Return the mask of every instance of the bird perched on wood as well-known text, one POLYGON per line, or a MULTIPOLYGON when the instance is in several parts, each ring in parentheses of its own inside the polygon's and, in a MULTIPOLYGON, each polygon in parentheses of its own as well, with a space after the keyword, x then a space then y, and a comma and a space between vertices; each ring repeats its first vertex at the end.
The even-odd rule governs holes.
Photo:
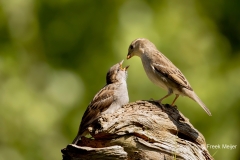
POLYGON ((176 96, 171 105, 173 106, 179 95, 186 96, 197 102, 205 111, 209 116, 211 116, 211 112, 209 110, 196 94, 185 77, 179 69, 166 57, 156 48, 154 44, 147 39, 141 38, 134 40, 130 45, 128 51, 127 59, 131 58, 133 56, 139 56, 141 59, 143 66, 148 77, 153 83, 162 88, 168 91, 168 94, 162 98, 156 101, 161 104, 161 101, 166 98, 172 94, 175 94, 176 96))
POLYGON ((119 63, 118 63, 111 67, 106 76, 106 82, 107 84, 95 95, 93 99, 88 106, 82 118, 78 133, 76 137, 73 141, 72 144, 77 144, 78 140, 83 136, 84 136, 88 133, 88 129, 89 125, 102 115, 105 114, 109 114, 113 113, 121 107, 129 102, 129 98, 128 93, 126 80, 127 78, 127 70, 129 66, 122 68, 122 66, 123 60, 119 63))

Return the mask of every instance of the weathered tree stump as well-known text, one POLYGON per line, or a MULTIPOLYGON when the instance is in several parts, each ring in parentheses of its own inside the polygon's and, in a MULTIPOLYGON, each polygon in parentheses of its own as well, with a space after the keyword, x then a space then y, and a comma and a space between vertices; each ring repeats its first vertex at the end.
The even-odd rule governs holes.
POLYGON ((92 137, 90 138, 83 137, 76 145, 70 144, 62 150, 64 160, 94 160, 101 159, 108 160, 122 159, 133 160, 161 160, 159 159, 168 160, 175 159, 198 160, 212 160, 213 158, 209 153, 207 149, 205 140, 202 134, 196 129, 192 125, 187 118, 174 107, 168 105, 168 104, 160 106, 159 104, 151 101, 137 101, 126 105, 119 109, 116 113, 103 115, 88 128, 92 137))

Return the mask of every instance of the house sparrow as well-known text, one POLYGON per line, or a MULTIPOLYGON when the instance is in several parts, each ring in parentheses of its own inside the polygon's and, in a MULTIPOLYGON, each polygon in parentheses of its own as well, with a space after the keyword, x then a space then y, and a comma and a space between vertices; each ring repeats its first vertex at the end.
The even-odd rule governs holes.
POLYGON ((88 106, 82 118, 78 133, 76 137, 72 143, 77 145, 78 140, 83 136, 85 136, 88 132, 88 128, 91 123, 92 123, 103 114, 109 114, 113 113, 121 107, 129 102, 129 98, 128 93, 126 80, 127 78, 127 70, 129 66, 122 68, 122 66, 123 60, 119 63, 118 63, 111 67, 106 76, 106 82, 107 84, 95 95, 93 99, 88 106))
POLYGON ((206 112, 209 116, 211 116, 211 112, 209 110, 196 94, 191 87, 189 83, 185 77, 179 69, 166 57, 159 51, 157 49, 154 44, 147 39, 141 38, 134 40, 130 45, 128 51, 127 59, 128 59, 135 55, 140 57, 144 68, 146 73, 148 77, 153 83, 162 88, 168 91, 168 94, 162 98, 156 101, 161 104, 161 101, 169 96, 174 93, 176 96, 171 105, 173 106, 176 100, 179 96, 179 95, 186 96, 197 102, 206 112))

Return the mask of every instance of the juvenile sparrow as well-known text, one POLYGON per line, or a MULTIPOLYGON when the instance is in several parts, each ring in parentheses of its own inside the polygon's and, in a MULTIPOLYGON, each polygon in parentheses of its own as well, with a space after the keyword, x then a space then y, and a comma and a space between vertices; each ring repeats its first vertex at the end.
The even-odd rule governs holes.
POLYGON ((118 63, 111 67, 106 76, 106 82, 107 84, 95 95, 93 99, 88 106, 82 118, 78 133, 76 137, 73 141, 72 144, 77 144, 77 142, 81 137, 86 135, 88 132, 87 128, 88 128, 90 124, 94 122, 97 118, 104 114, 109 114, 113 113, 121 107, 129 102, 129 98, 128 93, 126 80, 127 78, 127 70, 129 66, 122 68, 122 66, 123 60, 119 63, 118 63))
POLYGON ((127 59, 128 59, 135 55, 140 57, 144 68, 146 73, 148 77, 153 83, 162 88, 168 91, 168 94, 162 98, 156 101, 161 104, 161 101, 166 98, 172 94, 175 94, 176 96, 171 105, 173 106, 179 95, 186 96, 197 102, 206 112, 209 116, 211 116, 211 112, 209 110, 196 94, 191 87, 189 83, 185 77, 179 69, 167 58, 159 51, 157 49, 154 44, 147 39, 141 38, 134 40, 130 45, 128 51, 127 59))

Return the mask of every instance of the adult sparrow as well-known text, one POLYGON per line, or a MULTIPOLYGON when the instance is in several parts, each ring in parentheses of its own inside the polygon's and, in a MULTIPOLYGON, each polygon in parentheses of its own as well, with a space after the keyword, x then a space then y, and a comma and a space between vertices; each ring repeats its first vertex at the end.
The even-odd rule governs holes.
POLYGON ((143 66, 148 77, 153 83, 162 88, 168 91, 168 94, 162 98, 156 101, 161 104, 161 101, 166 98, 172 94, 175 94, 176 96, 171 105, 173 106, 179 95, 186 96, 197 102, 206 112, 209 116, 211 116, 211 112, 209 110, 196 94, 185 77, 179 69, 166 57, 156 48, 154 44, 147 39, 141 38, 134 40, 130 45, 128 51, 127 59, 131 58, 133 56, 139 56, 141 59, 143 66))
POLYGON ((78 133, 76 137, 73 141, 72 144, 77 144, 78 140, 83 136, 84 136, 88 133, 88 129, 89 125, 93 123, 99 117, 104 114, 112 114, 122 106, 128 103, 129 101, 126 79, 127 79, 127 70, 129 66, 122 68, 123 59, 121 62, 116 64, 111 67, 106 76, 106 82, 107 84, 95 95, 93 99, 88 106, 82 118, 78 133))

